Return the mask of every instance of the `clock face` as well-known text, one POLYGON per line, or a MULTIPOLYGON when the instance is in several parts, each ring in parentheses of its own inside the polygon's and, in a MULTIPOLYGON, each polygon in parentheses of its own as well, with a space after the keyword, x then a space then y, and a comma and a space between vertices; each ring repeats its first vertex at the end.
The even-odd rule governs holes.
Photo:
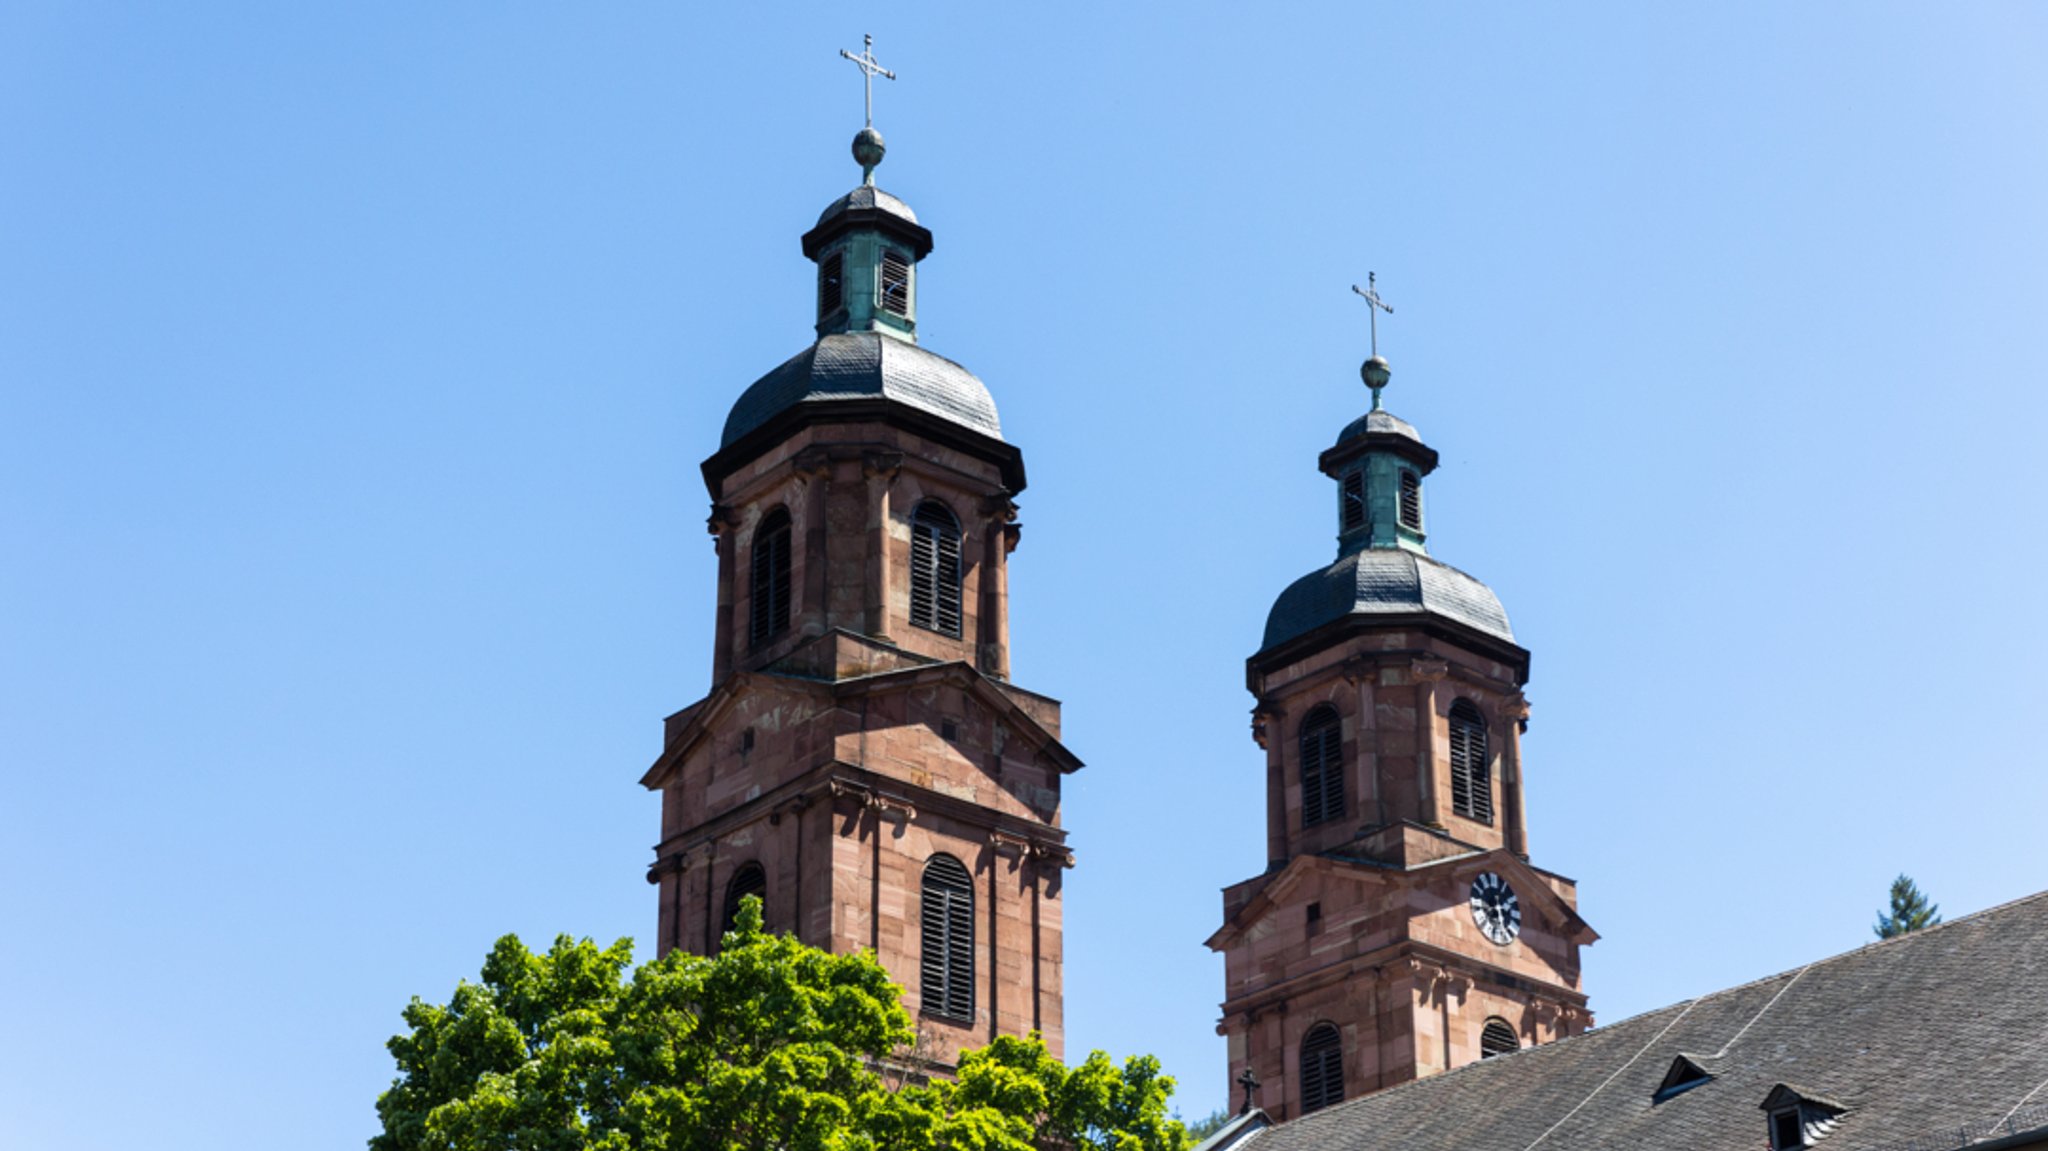
POLYGON ((1494 872, 1480 874, 1473 882, 1470 891, 1470 903, 1474 922, 1488 939, 1499 945, 1509 944, 1518 935, 1521 919, 1518 900, 1510 885, 1494 872))

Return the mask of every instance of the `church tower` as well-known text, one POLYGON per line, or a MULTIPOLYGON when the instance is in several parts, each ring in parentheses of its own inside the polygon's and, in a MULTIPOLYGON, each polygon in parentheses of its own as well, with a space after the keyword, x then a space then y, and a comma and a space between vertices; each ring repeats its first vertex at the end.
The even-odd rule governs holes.
POLYGON ((1380 406, 1391 371, 1375 351, 1361 372, 1372 394, 1372 410, 1346 427, 1317 462, 1335 485, 1338 559, 1290 584, 1271 608, 1260 649, 1246 662, 1255 740, 1266 754, 1268 870, 1223 891, 1224 924, 1207 942, 1226 957, 1226 993, 1220 1023, 1234 1084, 1255 1080, 1258 1104, 1277 1120, 1523 1046, 1579 1033, 1592 1024, 1580 983, 1579 947, 1598 938, 1577 913, 1575 882, 1531 865, 1519 738, 1526 725, 1529 653, 1517 645, 1500 601, 1485 584, 1432 558, 1427 547, 1424 483, 1439 461, 1414 428, 1380 406))
MULTIPOLYGON (((1040 1032, 1055 1055, 1062 1052, 1062 874, 1072 861, 1059 820, 1062 777, 1082 765, 1060 742, 1060 703, 1010 683, 1007 560, 1020 539, 1014 497, 1026 484, 1021 452, 1003 438, 991 392, 963 367, 919 346, 919 269, 934 240, 908 205, 873 182, 885 145, 871 123, 853 141, 864 182, 827 206, 800 246, 816 265, 815 342, 744 389, 730 410, 718 449, 702 464, 717 555, 716 628, 709 695, 666 719, 664 749, 641 782, 662 795, 661 837, 647 878, 659 891, 658 949, 714 954, 744 895, 761 895, 767 928, 840 953, 871 948, 905 992, 922 1037, 917 1057, 936 1070, 998 1035, 1040 1032)), ((854 59, 871 76, 880 70, 867 51, 854 59)))

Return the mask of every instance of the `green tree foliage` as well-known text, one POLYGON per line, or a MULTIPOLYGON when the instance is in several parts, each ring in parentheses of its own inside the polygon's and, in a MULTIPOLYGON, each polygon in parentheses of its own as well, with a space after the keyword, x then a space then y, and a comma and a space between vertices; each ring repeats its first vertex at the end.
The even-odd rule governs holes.
POLYGON ((403 1012, 410 1031, 389 1041, 399 1074, 377 1105, 384 1131, 369 1141, 372 1151, 1078 1151, 1185 1151, 1189 1137, 1167 1109, 1174 1085, 1151 1056, 1130 1058, 1120 1068, 1099 1051, 1068 1070, 1035 1038, 1007 1038, 961 1056, 957 1078, 890 1090, 876 1068, 916 1039, 898 988, 871 955, 838 956, 762 931, 758 899, 749 897, 715 959, 676 952, 632 972, 629 939, 605 948, 560 936, 546 954, 535 954, 512 935, 499 940, 484 964, 481 983, 462 982, 445 1006, 414 1000, 403 1012))
POLYGON ((1228 1109, 1219 1109, 1205 1117, 1185 1123, 1190 1141, 1197 1143, 1218 1131, 1234 1117, 1228 1109))
POLYGON ((1881 911, 1873 928, 1876 938, 1887 939, 1940 923, 1939 906, 1931 903, 1910 877, 1902 873, 1891 884, 1889 913, 1881 911))

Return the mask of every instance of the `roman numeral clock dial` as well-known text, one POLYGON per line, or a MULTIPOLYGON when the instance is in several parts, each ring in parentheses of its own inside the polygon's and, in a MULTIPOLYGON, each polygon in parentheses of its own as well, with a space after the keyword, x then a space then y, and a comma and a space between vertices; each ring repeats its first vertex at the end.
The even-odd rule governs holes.
POLYGON ((1519 934, 1521 918, 1518 900, 1510 885, 1495 873, 1487 872, 1478 876, 1470 887, 1470 903, 1474 922, 1485 936, 1497 945, 1507 945, 1519 934))

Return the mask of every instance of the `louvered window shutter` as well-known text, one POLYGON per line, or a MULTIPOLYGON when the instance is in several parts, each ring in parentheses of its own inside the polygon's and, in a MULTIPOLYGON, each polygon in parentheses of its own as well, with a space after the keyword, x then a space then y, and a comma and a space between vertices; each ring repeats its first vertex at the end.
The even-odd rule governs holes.
POLYGON ((1482 1059, 1510 1053, 1519 1049, 1519 1042, 1514 1027, 1501 1018, 1494 1017, 1487 1020, 1482 1031, 1481 1042, 1482 1059))
POLYGON ((1399 514, 1402 525, 1412 531, 1422 531, 1420 479, 1415 473, 1403 470, 1400 474, 1399 499, 1399 514))
POLYGON ((1344 809, 1344 774, 1341 759, 1341 724, 1336 711, 1326 706, 1317 708, 1304 722, 1300 737, 1303 825, 1311 826, 1341 817, 1344 809))
POLYGON ((964 865, 949 855, 933 856, 924 873, 921 909, 921 1001, 924 1012, 971 1021, 974 1010, 974 904, 971 878, 964 865))
POLYGON ((752 546, 750 636, 752 644, 758 645, 786 630, 789 625, 791 585, 790 518, 786 510, 778 508, 764 517, 754 535, 752 546))
POLYGON ((1489 823, 1494 819, 1486 729, 1483 717, 1469 701, 1460 700, 1453 706, 1450 718, 1451 766, 1451 786, 1454 812, 1464 817, 1489 823))
POLYGON ((1363 478, 1360 472, 1351 472, 1344 477, 1342 487, 1342 530, 1348 532, 1366 526, 1366 508, 1363 489, 1363 478))
POLYGON ((907 318, 909 307, 910 264, 892 250, 883 254, 881 266, 880 300, 883 310, 907 318))
POLYGON ((948 509, 934 500, 919 505, 913 516, 911 540, 910 608, 912 625, 957 637, 962 634, 961 535, 957 520, 948 509))
POLYGON ((821 320, 840 308, 843 301, 843 256, 835 252, 827 257, 820 265, 818 301, 818 313, 821 320))
POLYGON ((1302 1041, 1300 1063, 1302 1113, 1306 1114, 1342 1102, 1344 1095, 1341 1037, 1332 1024, 1324 1023, 1311 1028, 1302 1041))

